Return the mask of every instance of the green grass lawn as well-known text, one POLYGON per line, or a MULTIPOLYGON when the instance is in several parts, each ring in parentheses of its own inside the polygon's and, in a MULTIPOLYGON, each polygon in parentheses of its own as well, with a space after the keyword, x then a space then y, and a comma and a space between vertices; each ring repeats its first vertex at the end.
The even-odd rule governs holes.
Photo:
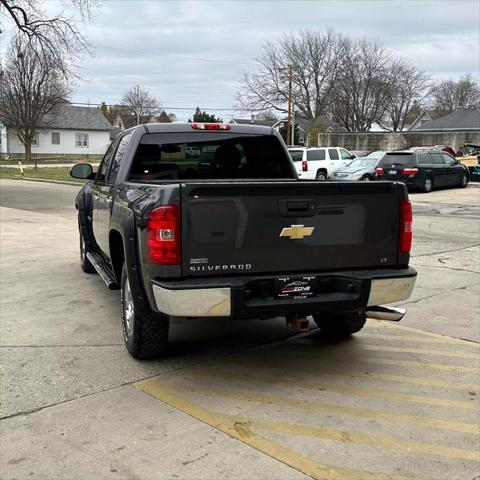
MULTIPOLYGON (((24 177, 31 178, 35 178, 49 180, 56 180, 76 182, 80 184, 85 183, 85 180, 75 179, 69 176, 70 167, 44 167, 36 169, 29 167, 23 169, 24 171, 24 177)), ((0 178, 15 178, 22 179, 21 173, 19 168, 0 167, 0 178)))

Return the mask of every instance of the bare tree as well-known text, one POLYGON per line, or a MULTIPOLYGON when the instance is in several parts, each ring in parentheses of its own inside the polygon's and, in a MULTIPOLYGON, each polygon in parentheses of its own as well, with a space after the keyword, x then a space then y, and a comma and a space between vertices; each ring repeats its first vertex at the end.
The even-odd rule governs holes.
POLYGON ((148 115, 153 115, 159 109, 159 104, 153 95, 152 96, 147 89, 141 88, 138 84, 125 92, 122 99, 122 103, 131 114, 135 116, 136 124, 140 124, 141 117, 148 115))
POLYGON ((474 80, 471 74, 465 74, 459 81, 450 80, 446 80, 439 83, 432 89, 432 93, 433 107, 440 112, 445 113, 450 113, 462 108, 480 108, 480 86, 478 82, 474 80))
POLYGON ((392 125, 392 131, 401 131, 405 126, 406 120, 408 116, 414 109, 418 110, 419 106, 428 93, 429 81, 426 73, 417 69, 414 65, 400 61, 392 66, 394 73, 392 80, 393 82, 390 86, 391 93, 387 108, 387 113, 392 125))
MULTIPOLYGON (((28 41, 31 48, 41 56, 56 59, 58 66, 63 73, 68 73, 69 69, 68 64, 65 59, 71 57, 75 57, 89 48, 82 31, 78 28, 74 17, 59 15, 49 16, 42 7, 42 3, 47 2, 39 0, 0 0, 0 14, 11 21, 14 25, 19 36, 23 37, 23 41, 28 41)), ((78 14, 81 19, 89 19, 93 10, 103 0, 62 0, 64 6, 78 14)))
POLYGON ((259 112, 271 110, 281 112, 286 112, 289 92, 289 77, 291 71, 292 87, 292 101, 295 111, 314 124, 321 115, 325 113, 330 100, 330 93, 333 85, 339 73, 339 68, 345 47, 345 37, 332 31, 324 33, 311 31, 300 31, 298 35, 286 35, 274 42, 267 43, 261 56, 257 58, 258 68, 254 71, 244 73, 238 97, 239 109, 254 110, 259 112))
POLYGON ((12 42, 7 56, 4 70, 0 80, 0 121, 15 132, 25 149, 25 161, 31 161, 31 148, 35 135, 39 130, 46 115, 54 111, 57 106, 64 102, 69 92, 63 74, 59 70, 55 57, 40 55, 32 49, 28 41, 15 36, 12 42))
POLYGON ((278 117, 270 110, 266 110, 268 111, 261 112, 254 116, 256 117, 253 117, 257 120, 266 120, 277 121, 278 119, 278 117))
POLYGON ((331 111, 335 119, 350 132, 369 131, 372 123, 381 120, 385 114, 391 93, 391 89, 396 73, 396 67, 389 53, 378 40, 363 39, 359 40, 349 40, 347 49, 341 65, 341 73, 336 80, 331 94, 332 98, 331 111))

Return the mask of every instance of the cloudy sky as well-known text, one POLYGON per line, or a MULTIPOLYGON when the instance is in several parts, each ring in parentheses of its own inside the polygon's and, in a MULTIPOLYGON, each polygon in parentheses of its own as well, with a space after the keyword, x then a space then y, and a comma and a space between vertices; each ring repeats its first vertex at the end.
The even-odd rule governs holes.
MULTIPOLYGON (((329 28, 356 37, 368 36, 380 38, 391 50, 415 63, 418 68, 428 71, 435 79, 456 78, 468 72, 480 77, 480 1, 442 0, 312 0, 306 1, 274 0, 210 1, 128 0, 104 0, 92 23, 84 27, 94 50, 94 55, 77 64, 84 81, 79 83, 72 97, 73 101, 96 103, 103 101, 110 103, 120 102, 123 92, 132 85, 139 84, 148 88, 170 112, 175 112, 179 120, 187 120, 197 105, 228 119, 233 115, 247 117, 247 113, 234 111, 235 98, 242 72, 255 67, 255 59, 265 42, 274 40, 284 33, 307 29, 325 30, 329 28)), ((49 1, 48 10, 58 9, 57 1, 49 1)), ((8 33, 3 35, 4 50, 8 33)))

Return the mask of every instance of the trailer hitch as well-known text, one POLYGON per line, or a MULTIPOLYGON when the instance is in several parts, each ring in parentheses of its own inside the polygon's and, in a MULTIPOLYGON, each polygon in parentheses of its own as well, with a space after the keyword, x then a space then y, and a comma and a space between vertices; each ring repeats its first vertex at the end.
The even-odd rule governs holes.
POLYGON ((290 315, 286 317, 286 321, 287 327, 291 330, 299 332, 308 331, 309 329, 310 324, 309 320, 303 315, 299 315, 297 314, 295 315, 290 315))

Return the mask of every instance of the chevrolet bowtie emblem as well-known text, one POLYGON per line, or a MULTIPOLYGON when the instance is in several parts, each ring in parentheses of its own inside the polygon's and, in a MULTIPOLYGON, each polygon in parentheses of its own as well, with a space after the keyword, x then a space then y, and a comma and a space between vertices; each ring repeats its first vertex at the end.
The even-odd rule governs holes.
POLYGON ((288 237, 291 239, 302 239, 305 237, 311 236, 314 230, 314 227, 306 227, 303 225, 292 225, 289 227, 283 228, 280 234, 280 237, 288 237))

